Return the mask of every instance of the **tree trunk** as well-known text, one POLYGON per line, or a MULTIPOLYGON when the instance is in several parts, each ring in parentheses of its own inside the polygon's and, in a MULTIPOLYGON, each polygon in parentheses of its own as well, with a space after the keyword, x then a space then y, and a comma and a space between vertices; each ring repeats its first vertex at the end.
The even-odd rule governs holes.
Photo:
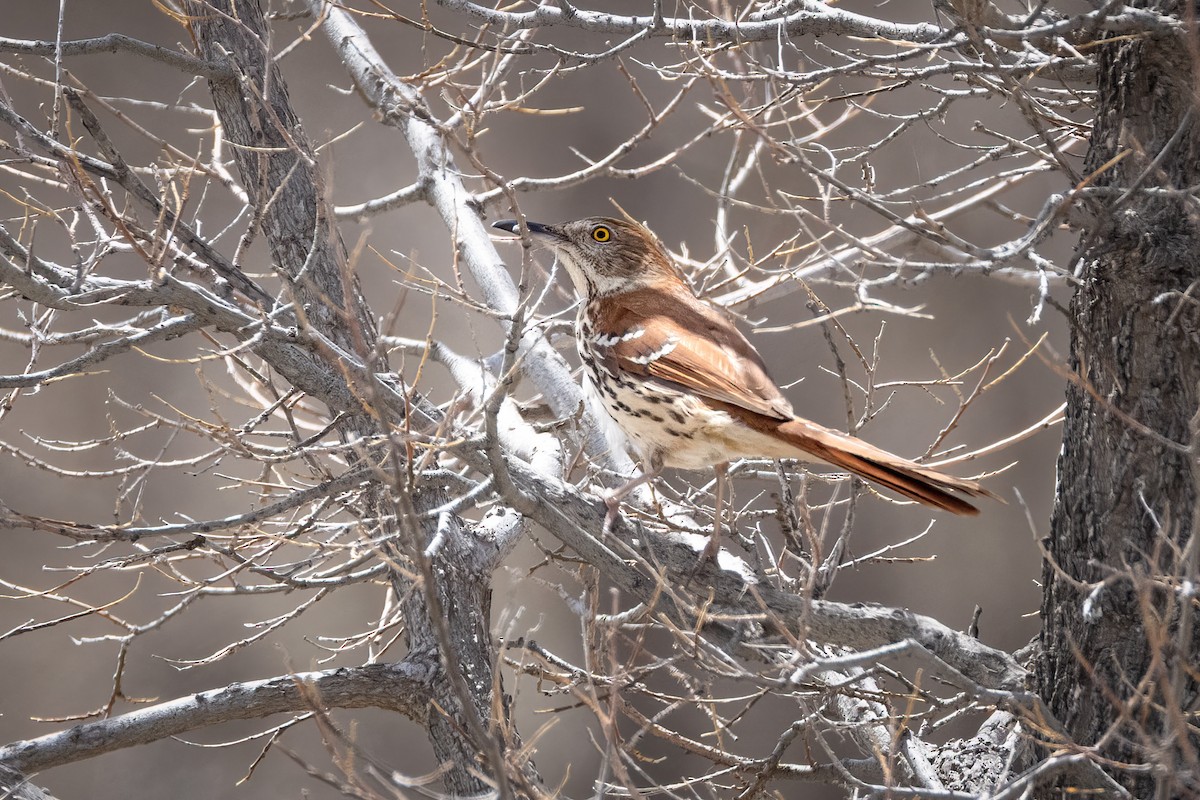
MULTIPOLYGON (((1095 174, 1087 208, 1091 221, 1080 246, 1079 283, 1071 304, 1071 366, 1075 379, 1070 388, 1043 584, 1041 651, 1037 668, 1038 690, 1078 747, 1097 747, 1118 779, 1139 798, 1178 798, 1200 794, 1194 715, 1197 704, 1196 664, 1200 655, 1193 624, 1195 599, 1180 591, 1196 580, 1197 479, 1194 423, 1200 380, 1200 313, 1196 298, 1200 271, 1200 209, 1192 190, 1200 181, 1200 135, 1195 112, 1196 61, 1184 34, 1114 41, 1101 49, 1097 108, 1085 175, 1095 174)), ((1173 2, 1134 3, 1177 18, 1186 11, 1173 2)))
MULTIPOLYGON (((284 76, 272 57, 270 31, 258 0, 188 0, 185 4, 198 53, 210 62, 232 63, 240 79, 234 82, 209 81, 213 102, 255 213, 255 230, 264 233, 276 275, 286 284, 298 321, 378 371, 388 367, 376 353, 376 327, 350 267, 324 193, 317 158, 291 105, 284 76)), ((494 677, 493 644, 489 629, 491 593, 487 572, 471 562, 475 541, 462 532, 457 516, 428 513, 448 501, 437 491, 418 492, 400 480, 405 471, 396 458, 388 487, 382 480, 369 502, 380 527, 366 529, 364 536, 377 540, 385 558, 397 568, 391 577, 397 596, 406 599, 409 661, 427 666, 432 692, 429 738, 441 765, 445 789, 453 796, 477 795, 493 789, 489 774, 497 774, 501 796, 508 796, 492 718, 494 677), (442 523, 451 542, 431 558, 422 554, 442 523), (415 565, 416 581, 410 579, 408 564, 415 565)), ((357 407, 333 408, 332 412, 347 412, 337 430, 345 441, 379 442, 394 421, 386 416, 386 404, 365 402, 375 398, 371 385, 356 386, 357 407)), ((323 356, 336 361, 340 354, 326 351, 323 356)))

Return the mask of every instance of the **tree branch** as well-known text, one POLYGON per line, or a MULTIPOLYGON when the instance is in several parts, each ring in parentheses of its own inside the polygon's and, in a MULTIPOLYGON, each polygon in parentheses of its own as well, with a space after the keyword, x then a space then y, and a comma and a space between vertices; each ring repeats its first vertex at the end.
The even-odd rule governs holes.
POLYGON ((505 498, 519 511, 526 514, 575 551, 633 599, 650 605, 652 614, 662 613, 687 630, 703 617, 674 587, 692 583, 709 589, 709 601, 724 611, 724 616, 707 611, 709 616, 721 619, 706 626, 706 631, 727 642, 735 641, 739 618, 765 624, 769 629, 778 626, 792 636, 855 649, 868 649, 905 641, 912 641, 983 687, 1009 692, 1023 690, 1026 671, 1008 654, 930 618, 906 610, 867 604, 846 604, 803 597, 755 579, 747 566, 727 552, 721 553, 722 569, 709 562, 696 563, 708 537, 695 534, 662 532, 645 525, 631 526, 623 516, 612 529, 613 535, 602 540, 590 532, 604 529, 606 510, 604 503, 587 497, 572 486, 540 474, 518 459, 510 460, 510 475, 525 498, 505 498))
POLYGON ((65 40, 60 42, 39 40, 23 40, 0 37, 0 51, 50 57, 86 55, 101 53, 127 52, 168 65, 188 75, 198 75, 212 80, 227 81, 235 79, 236 75, 229 66, 197 58, 189 54, 183 53, 117 33, 111 33, 104 36, 77 40, 65 40))
POLYGON ((0 764, 24 773, 35 772, 230 721, 259 719, 278 713, 300 713, 313 709, 314 698, 320 700, 320 709, 376 707, 398 712, 418 723, 427 723, 431 664, 409 661, 393 665, 377 665, 284 675, 259 681, 238 683, 144 708, 116 717, 90 722, 31 740, 15 742, 0 749, 0 764))

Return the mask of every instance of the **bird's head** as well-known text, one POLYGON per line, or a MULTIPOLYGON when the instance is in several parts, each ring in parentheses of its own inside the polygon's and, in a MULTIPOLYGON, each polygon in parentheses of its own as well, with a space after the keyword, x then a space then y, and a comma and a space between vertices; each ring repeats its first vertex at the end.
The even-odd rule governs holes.
MULTIPOLYGON (((579 295, 587 299, 643 288, 677 280, 669 257, 651 233, 643 226, 627 221, 602 217, 591 217, 553 225, 527 221, 527 228, 534 239, 553 250, 568 271, 579 295)), ((517 220, 502 220, 493 223, 493 227, 513 233, 520 233, 517 220)))

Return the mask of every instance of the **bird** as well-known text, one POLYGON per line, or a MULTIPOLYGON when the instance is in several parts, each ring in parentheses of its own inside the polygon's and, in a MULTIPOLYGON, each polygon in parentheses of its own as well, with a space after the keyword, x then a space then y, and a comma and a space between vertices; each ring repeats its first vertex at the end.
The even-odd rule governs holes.
POLYGON ((533 240, 548 247, 567 270, 579 300, 575 336, 590 402, 602 408, 642 461, 642 472, 606 497, 610 518, 633 488, 657 477, 664 468, 718 469, 717 521, 721 515, 721 477, 729 461, 745 458, 797 459, 833 465, 922 504, 960 515, 978 515, 979 509, 964 497, 996 497, 977 481, 948 475, 797 415, 757 351, 724 310, 697 296, 649 229, 635 222, 607 217, 592 217, 556 224, 500 219, 492 227, 517 235, 526 229, 533 240))

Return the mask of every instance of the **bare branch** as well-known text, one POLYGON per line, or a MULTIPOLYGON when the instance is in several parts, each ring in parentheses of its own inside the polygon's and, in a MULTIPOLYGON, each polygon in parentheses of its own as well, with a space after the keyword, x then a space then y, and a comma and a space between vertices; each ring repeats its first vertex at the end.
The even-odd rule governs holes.
POLYGON ((36 739, 12 743, 0 749, 0 765, 23 772, 34 772, 234 720, 262 719, 276 713, 303 713, 312 709, 313 698, 319 698, 322 708, 383 708, 400 713, 418 723, 428 715, 429 667, 414 661, 391 665, 371 665, 355 668, 293 674, 252 682, 234 684, 133 711, 120 716, 88 723, 36 739))
POLYGON ((199 59, 186 53, 179 52, 117 33, 111 33, 106 35, 87 39, 54 41, 22 40, 0 37, 0 52, 18 53, 50 57, 65 56, 69 57, 102 53, 128 52, 173 67, 188 75, 197 75, 214 80, 233 80, 236 74, 228 66, 199 59))

